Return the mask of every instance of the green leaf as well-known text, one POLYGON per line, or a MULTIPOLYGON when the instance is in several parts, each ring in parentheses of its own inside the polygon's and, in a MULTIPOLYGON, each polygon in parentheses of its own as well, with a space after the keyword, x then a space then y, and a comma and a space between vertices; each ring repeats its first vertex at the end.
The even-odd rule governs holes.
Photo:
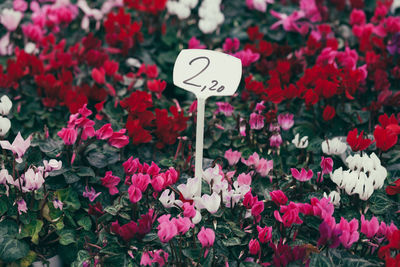
POLYGON ((228 239, 222 240, 223 245, 228 246, 226 247, 232 246, 236 246, 241 244, 241 240, 240 239, 236 237, 233 237, 228 239))
POLYGON ((332 259, 325 256, 321 254, 313 254, 310 262, 310 266, 317 267, 330 267, 335 266, 335 265, 332 260, 332 259))
POLYGON ((159 236, 155 233, 149 233, 141 240, 144 242, 151 242, 157 239, 158 237, 159 236))
POLYGON ((39 241, 39 233, 41 230, 43 226, 43 221, 39 220, 34 220, 29 224, 25 225, 23 229, 22 230, 21 236, 26 237, 28 236, 31 237, 31 242, 37 245, 38 245, 39 241))
POLYGON ((8 235, 7 235, 0 237, 0 259, 6 262, 13 262, 24 257, 28 254, 29 250, 29 247, 27 243, 21 240, 19 240, 8 235))
POLYGON ((370 198, 368 201, 369 201, 370 205, 370 211, 375 214, 385 214, 390 208, 392 204, 392 202, 387 196, 385 193, 377 192, 375 192, 370 198))
POLYGON ((88 160, 89 164, 97 168, 103 168, 110 164, 112 164, 118 161, 119 161, 119 154, 114 151, 108 151, 102 152, 92 151, 87 155, 86 159, 88 160))
POLYGON ((95 174, 92 168, 84 166, 79 166, 76 172, 76 175, 83 177, 95 177, 95 174))
POLYGON ((186 257, 191 259, 194 260, 198 260, 200 258, 201 248, 199 247, 195 248, 188 248, 183 250, 182 252, 186 257))
POLYGON ((72 243, 76 242, 75 233, 75 231, 73 230, 68 229, 64 229, 58 232, 58 233, 60 237, 59 243, 62 245, 68 245, 72 243))
POLYGON ((174 162, 172 158, 165 158, 161 160, 160 160, 159 164, 165 167, 169 167, 174 166, 174 162))
POLYGON ((64 179, 65 177, 65 181, 67 184, 71 184, 76 182, 80 180, 80 177, 76 175, 76 174, 71 171, 69 171, 64 173, 63 172, 64 179))
POLYGON ((81 251, 78 251, 76 260, 72 263, 71 267, 82 267, 84 262, 90 259, 90 255, 88 251, 84 250, 79 250, 81 251))
POLYGON ((79 200, 77 192, 71 188, 67 188, 59 190, 58 189, 59 197, 60 201, 61 201, 68 205, 67 209, 68 208, 70 208, 73 210, 77 210, 79 209, 81 205, 79 200))
POLYGON ((61 140, 56 140, 49 138, 47 139, 39 142, 39 146, 40 150, 48 156, 50 157, 54 157, 62 151, 63 147, 63 141, 61 140))
POLYGON ((262 266, 254 262, 241 262, 239 266, 240 267, 253 267, 262 266))
POLYGON ((79 219, 77 223, 78 223, 78 225, 82 226, 85 230, 89 231, 90 230, 92 225, 92 222, 90 218, 91 217, 85 216, 80 219, 79 219))
POLYGON ((16 223, 14 221, 10 220, 5 220, 0 223, 0 236, 6 235, 15 236, 18 232, 18 227, 16 223))
POLYGON ((3 215, 6 211, 7 213, 8 207, 7 202, 1 199, 0 202, 0 215, 3 215))

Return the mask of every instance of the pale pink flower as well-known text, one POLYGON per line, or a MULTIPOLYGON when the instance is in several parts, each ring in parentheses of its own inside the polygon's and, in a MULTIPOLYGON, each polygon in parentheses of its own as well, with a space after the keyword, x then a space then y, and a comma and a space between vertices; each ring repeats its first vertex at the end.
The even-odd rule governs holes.
POLYGON ((253 129, 259 130, 263 128, 264 126, 264 116, 261 115, 253 112, 250 116, 249 125, 250 123, 250 128, 253 129))
POLYGON ((252 165, 257 166, 259 162, 260 158, 258 154, 256 153, 258 152, 254 152, 251 156, 249 156, 248 160, 246 160, 243 158, 241 159, 242 163, 243 163, 247 166, 251 166, 252 165))
POLYGON ((22 213, 22 212, 26 213, 27 211, 27 207, 26 203, 24 199, 21 199, 17 201, 18 208, 18 212, 20 216, 22 213))
POLYGON ((241 136, 246 136, 246 123, 244 119, 242 118, 240 118, 240 127, 239 131, 241 136))
POLYGON ((278 117, 278 122, 282 129, 284 130, 288 130, 294 125, 294 121, 293 119, 294 115, 289 113, 285 114, 279 114, 278 117))
POLYGON ((63 202, 59 201, 57 198, 53 200, 53 204, 54 208, 62 210, 63 208, 63 202))
POLYGON ((43 183, 45 182, 43 176, 43 172, 38 169, 36 171, 32 168, 29 168, 25 173, 23 176, 23 178, 25 181, 25 186, 23 186, 23 191, 33 191, 38 189, 42 187, 43 183))
POLYGON ((13 9, 17 11, 24 12, 27 10, 28 6, 27 2, 23 0, 14 0, 13 3, 13 9))
POLYGON ((193 36, 189 41, 188 46, 189 49, 205 49, 206 47, 205 45, 201 44, 200 40, 196 39, 197 38, 193 36))
POLYGON ((285 31, 299 32, 299 33, 303 35, 307 33, 308 32, 308 28, 307 24, 304 23, 302 24, 297 21, 305 17, 305 15, 303 11, 295 11, 291 14, 289 16, 283 13, 279 13, 271 9, 270 13, 274 17, 280 19, 272 25, 271 25, 270 29, 274 30, 278 28, 281 24, 282 25, 285 31))
POLYGON ((89 192, 88 185, 87 187, 86 185, 85 190, 83 193, 83 197, 90 198, 88 199, 92 202, 102 193, 100 192, 96 193, 95 189, 92 186, 89 192))
POLYGON ((0 16, 0 22, 7 30, 11 32, 16 30, 23 16, 23 15, 21 12, 12 10, 13 9, 3 9, 3 10, 0 16))
POLYGON ((243 67, 246 67, 260 59, 260 54, 256 53, 254 53, 249 49, 245 49, 247 50, 242 50, 232 55, 240 59, 242 62, 243 67))
POLYGON ((1 36, 0 43, 0 55, 4 56, 8 55, 12 55, 13 53, 13 51, 14 45, 10 43, 10 32, 7 32, 2 38, 1 36))
POLYGON ((22 162, 22 158, 26 151, 30 146, 31 136, 30 136, 25 140, 24 140, 21 135, 19 131, 18 133, 12 144, 9 143, 9 141, 0 141, 0 145, 3 149, 10 150, 12 151, 15 157, 15 159, 17 163, 21 163, 22 162))
POLYGON ((238 175, 237 181, 239 186, 245 185, 249 185, 250 187, 252 180, 251 173, 245 174, 247 173, 242 173, 238 175))
POLYGON ((273 160, 267 160, 263 158, 261 158, 258 163, 256 167, 256 171, 263 177, 266 177, 273 168, 273 160))
POLYGON ((238 163, 238 162, 241 157, 242 153, 238 151, 232 151, 232 149, 230 149, 225 152, 224 156, 228 161, 229 165, 232 166, 238 163))
POLYGON ((249 9, 253 9, 257 10, 261 12, 266 12, 267 8, 267 4, 273 4, 274 2, 274 0, 246 0, 246 4, 249 9))
POLYGON ((307 171, 303 168, 302 168, 300 173, 296 168, 291 168, 291 172, 293 177, 299 181, 303 182, 311 179, 313 175, 313 171, 311 169, 307 171))

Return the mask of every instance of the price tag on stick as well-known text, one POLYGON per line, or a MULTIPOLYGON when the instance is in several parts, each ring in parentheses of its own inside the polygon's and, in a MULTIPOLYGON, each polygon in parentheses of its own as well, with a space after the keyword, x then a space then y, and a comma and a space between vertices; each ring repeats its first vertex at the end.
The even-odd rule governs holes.
POLYGON ((202 167, 203 155, 204 122, 205 100, 211 96, 226 96, 233 95, 236 91, 241 79, 242 73, 242 67, 241 60, 228 54, 210 50, 198 49, 186 49, 181 51, 176 60, 173 72, 173 81, 176 86, 191 92, 195 94, 197 98, 197 114, 196 137, 195 168, 195 177, 199 178, 197 194, 201 196, 202 167))

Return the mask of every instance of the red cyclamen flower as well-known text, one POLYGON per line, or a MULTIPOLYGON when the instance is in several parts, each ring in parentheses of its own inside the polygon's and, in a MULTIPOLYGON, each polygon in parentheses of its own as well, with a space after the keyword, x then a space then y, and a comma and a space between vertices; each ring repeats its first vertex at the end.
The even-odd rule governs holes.
POLYGON ((363 137, 363 131, 361 131, 359 136, 357 138, 358 133, 358 129, 356 128, 354 129, 348 133, 346 141, 351 147, 354 152, 358 151, 362 151, 369 147, 369 146, 372 142, 370 139, 366 138, 363 137))

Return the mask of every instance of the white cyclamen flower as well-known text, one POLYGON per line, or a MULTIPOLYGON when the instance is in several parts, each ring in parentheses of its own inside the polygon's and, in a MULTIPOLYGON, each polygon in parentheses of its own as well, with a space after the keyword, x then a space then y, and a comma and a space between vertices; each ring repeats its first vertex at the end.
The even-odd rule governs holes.
MULTIPOLYGON (((221 198, 218 194, 214 192, 211 196, 206 194, 205 194, 201 197, 201 201, 202 207, 203 208, 207 209, 208 212, 212 213, 212 214, 217 212, 220 206, 221 198)), ((197 208, 197 205, 196 206, 197 208)))
POLYGON ((303 149, 307 147, 308 145, 308 136, 305 136, 300 139, 299 137, 299 133, 298 132, 295 136, 295 137, 292 141, 292 142, 295 146, 296 148, 303 149))
POLYGON ((330 155, 340 155, 344 153, 346 151, 347 147, 346 143, 342 142, 339 138, 336 137, 330 140, 323 141, 322 144, 321 143, 323 153, 330 155))
POLYGON ((159 200, 165 208, 170 208, 174 206, 175 199, 175 195, 174 192, 169 190, 170 189, 165 189, 161 195, 160 194, 159 200))
POLYGON ((340 193, 336 191, 331 191, 329 195, 328 195, 324 192, 323 196, 328 199, 330 199, 330 201, 333 205, 338 206, 340 203, 340 198, 341 200, 340 193))
POLYGON ((12 107, 12 103, 10 99, 9 99, 7 95, 3 95, 0 99, 0 114, 4 116, 8 115, 12 107))
POLYGON ((1 137, 5 136, 10 129, 11 127, 11 122, 8 118, 0 116, 0 137, 1 137))
POLYGON ((177 186, 177 189, 181 192, 183 196, 186 200, 190 200, 195 198, 197 194, 199 188, 198 187, 199 178, 189 178, 186 184, 181 184, 177 186))

